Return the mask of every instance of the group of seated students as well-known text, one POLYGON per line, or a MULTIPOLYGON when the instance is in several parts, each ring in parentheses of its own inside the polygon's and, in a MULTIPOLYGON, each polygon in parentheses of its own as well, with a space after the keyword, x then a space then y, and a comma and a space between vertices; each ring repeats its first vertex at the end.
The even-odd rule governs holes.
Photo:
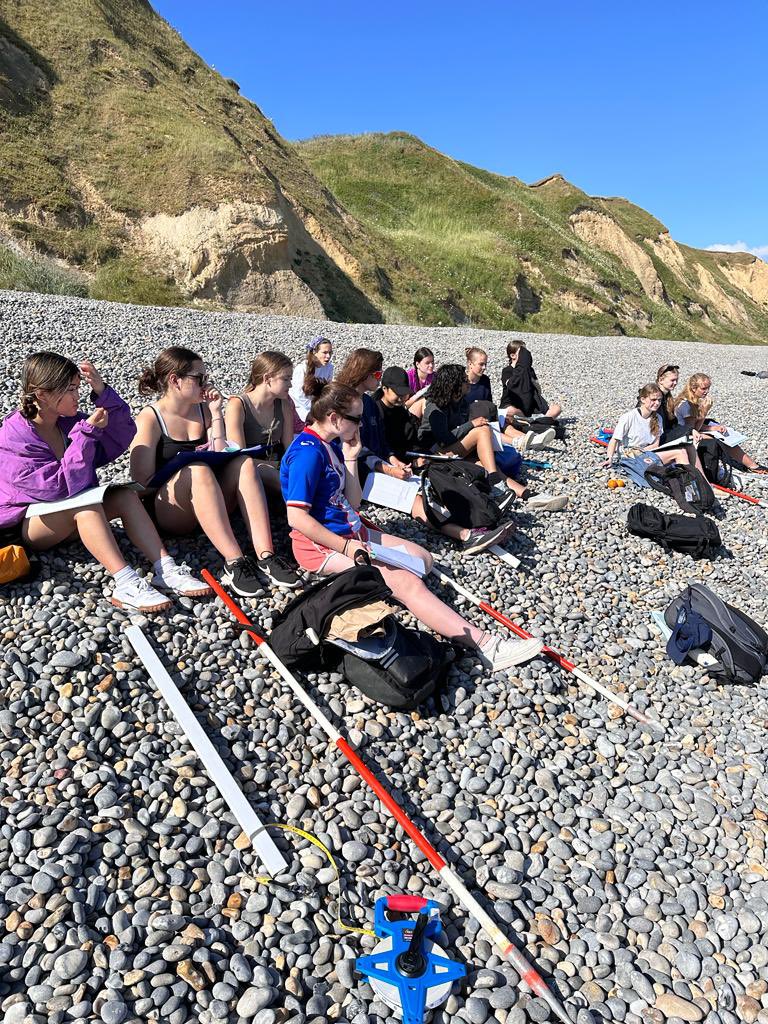
MULTIPOLYGON (((301 580, 291 563, 274 552, 266 494, 285 502, 294 558, 301 569, 318 574, 338 574, 369 555, 369 543, 404 547, 431 568, 433 558, 425 548, 374 529, 360 519, 361 484, 371 471, 407 478, 413 471, 416 452, 448 453, 475 460, 489 472, 501 508, 530 493, 496 462, 487 418, 470 416, 468 398, 488 400, 485 352, 467 349, 467 367, 449 363, 435 370, 433 353, 420 348, 410 369, 383 366, 382 354, 363 347, 352 352, 334 378, 332 342, 320 336, 306 346, 306 360, 296 367, 281 351, 257 354, 242 392, 225 400, 196 351, 176 346, 164 349, 138 379, 138 393, 154 399, 133 419, 128 404, 104 380, 90 360, 78 365, 65 356, 45 351, 29 356, 23 363, 20 406, 0 425, 0 542, 19 541, 37 551, 77 538, 111 575, 113 604, 148 614, 170 608, 172 595, 199 598, 211 590, 170 555, 161 537, 202 531, 224 560, 222 580, 243 598, 260 593, 264 575, 278 587, 295 588, 301 580), (36 502, 59 502, 97 485, 97 472, 130 449, 130 476, 144 491, 116 487, 94 503, 27 517, 27 507, 36 502), (130 541, 154 565, 151 582, 126 563, 109 524, 119 518, 130 541), (244 551, 232 528, 231 515, 239 509, 251 546, 244 551), (90 386, 94 410, 89 416, 78 409, 81 382, 90 386), (198 452, 202 459, 165 469, 179 455, 198 452), (224 464, 214 466, 202 453, 230 452, 224 464)), ((536 656, 542 641, 504 638, 474 626, 432 594, 420 576, 398 567, 378 566, 394 595, 416 618, 441 635, 475 650, 484 665, 496 672, 536 656)), ((509 412, 561 411, 543 402, 529 359, 522 375, 507 374, 502 387, 509 412)), ((472 555, 505 538, 511 524, 483 532, 447 523, 441 529, 472 555)), ((412 516, 427 522, 420 496, 414 503, 412 516)), ((510 353, 510 369, 515 370, 524 345, 510 353)), ((519 446, 527 438, 518 431, 506 438, 519 446)))
MULTIPOLYGON (((727 434, 729 428, 711 417, 713 400, 710 394, 712 382, 708 375, 698 372, 691 375, 678 394, 674 395, 679 383, 679 365, 665 363, 658 368, 655 383, 647 383, 639 389, 635 408, 625 411, 619 418, 609 442, 604 465, 610 465, 617 456, 654 452, 663 463, 675 462, 685 465, 689 463, 689 445, 697 446, 709 437, 727 434), (676 440, 680 441, 680 447, 668 447, 658 452, 660 445, 673 445, 676 440)), ((755 461, 738 444, 728 447, 729 456, 746 471, 758 474, 768 474, 768 469, 755 461)), ((697 469, 704 472, 697 454, 694 459, 697 469)))

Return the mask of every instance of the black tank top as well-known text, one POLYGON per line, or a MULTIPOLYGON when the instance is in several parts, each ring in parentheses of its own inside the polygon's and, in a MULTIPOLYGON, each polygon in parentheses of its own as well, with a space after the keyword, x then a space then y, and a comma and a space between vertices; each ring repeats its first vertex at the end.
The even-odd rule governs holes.
POLYGON ((156 416, 161 432, 156 448, 156 457, 155 472, 158 471, 180 453, 193 451, 207 442, 207 435, 202 405, 198 404, 198 408, 203 428, 202 436, 198 439, 182 440, 173 439, 168 433, 165 422, 160 412, 154 405, 150 406, 156 416))

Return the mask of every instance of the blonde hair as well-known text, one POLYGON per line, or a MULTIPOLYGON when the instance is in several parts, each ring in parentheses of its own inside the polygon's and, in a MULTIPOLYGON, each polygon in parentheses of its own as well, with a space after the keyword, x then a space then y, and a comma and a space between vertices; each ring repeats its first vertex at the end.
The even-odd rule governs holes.
POLYGON ((465 355, 467 362, 474 361, 474 356, 485 356, 487 359, 487 352, 477 347, 469 347, 465 349, 465 355))
POLYGON ((708 414, 712 407, 712 401, 710 397, 700 400, 693 397, 693 389, 699 385, 708 382, 711 384, 711 378, 705 373, 698 372, 693 374, 688 380, 680 392, 675 400, 674 407, 676 411, 682 402, 687 401, 690 405, 693 415, 696 420, 703 419, 708 414))
POLYGON ((43 351, 27 356, 22 367, 20 406, 21 415, 28 420, 33 420, 39 412, 39 407, 35 397, 34 391, 64 392, 73 378, 80 375, 79 367, 67 357, 48 351, 43 351))
MULTIPOLYGON (((649 383, 640 388, 637 397, 636 408, 640 410, 640 404, 642 399, 657 395, 663 400, 663 393, 660 387, 655 383, 649 383)), ((651 433, 654 438, 658 437, 660 433, 660 419, 657 413, 653 413, 649 422, 651 433)))

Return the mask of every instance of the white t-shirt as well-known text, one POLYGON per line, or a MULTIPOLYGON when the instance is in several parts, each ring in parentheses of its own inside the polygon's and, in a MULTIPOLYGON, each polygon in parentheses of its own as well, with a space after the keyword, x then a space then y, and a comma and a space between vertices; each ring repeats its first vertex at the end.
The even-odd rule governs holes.
POLYGON ((621 447, 645 449, 654 444, 660 436, 661 426, 658 415, 654 413, 650 419, 644 419, 639 410, 635 408, 621 415, 615 427, 613 437, 618 440, 621 447), (658 428, 655 437, 652 431, 652 425, 655 418, 658 428))
MULTIPOLYGON (((311 399, 304 393, 303 388, 306 371, 306 361, 304 359, 294 367, 289 394, 294 403, 297 412, 302 421, 306 421, 310 411, 311 399)), ((316 368, 315 374, 316 378, 331 380, 333 376, 333 365, 330 361, 327 365, 316 368)))

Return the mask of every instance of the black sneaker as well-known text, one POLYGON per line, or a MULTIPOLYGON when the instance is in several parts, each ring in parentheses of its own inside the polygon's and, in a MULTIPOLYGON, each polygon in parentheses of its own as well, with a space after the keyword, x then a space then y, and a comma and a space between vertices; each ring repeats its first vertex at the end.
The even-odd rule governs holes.
POLYGON ((463 544, 462 549, 463 553, 471 556, 478 554, 496 544, 502 543, 515 528, 510 524, 504 524, 492 529, 472 529, 468 538, 463 544))
POLYGON ((267 553, 255 561, 258 567, 271 581, 275 586, 285 589, 294 589, 300 586, 301 580, 292 565, 285 559, 272 553, 267 553))
POLYGON ((257 562, 255 558, 248 556, 242 556, 237 559, 225 562, 225 570, 222 576, 222 582, 240 596, 247 598, 251 598, 263 593, 263 585, 257 571, 257 562))
POLYGON ((491 493, 491 497, 495 502, 500 511, 504 511, 514 504, 517 496, 514 491, 504 482, 500 482, 494 486, 491 493))

